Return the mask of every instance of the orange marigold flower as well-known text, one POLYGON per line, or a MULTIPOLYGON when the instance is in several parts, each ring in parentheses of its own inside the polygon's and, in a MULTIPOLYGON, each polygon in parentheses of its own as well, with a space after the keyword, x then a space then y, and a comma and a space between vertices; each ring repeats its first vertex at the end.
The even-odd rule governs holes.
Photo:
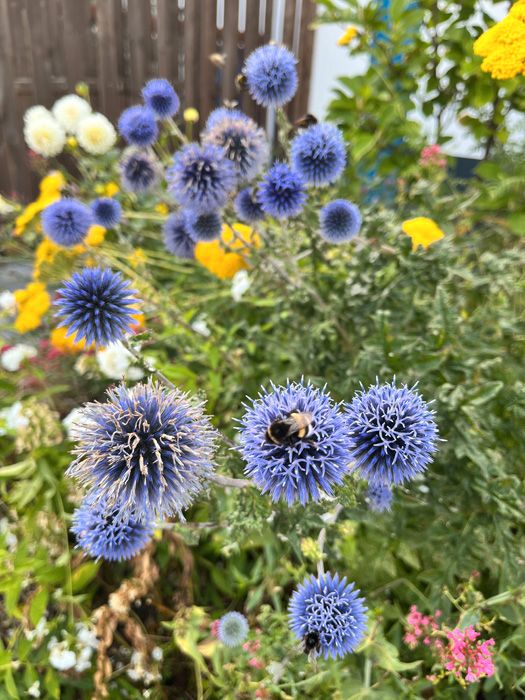
POLYGON ((53 348, 60 351, 60 352, 74 354, 81 352, 87 346, 84 339, 79 342, 74 342, 74 334, 67 336, 68 329, 64 327, 59 327, 54 329, 53 329, 50 335, 50 342, 53 348))
POLYGON ((50 296, 47 291, 44 284, 37 282, 30 282, 26 288, 17 290, 14 293, 18 314, 14 324, 15 329, 21 333, 25 333, 35 329, 41 324, 41 319, 50 307, 51 301, 50 296))
POLYGON ((197 242, 195 249, 195 257, 203 266, 220 279, 229 279, 242 269, 249 267, 247 259, 251 248, 260 246, 260 238, 250 227, 239 223, 234 223, 231 227, 223 224, 221 239, 208 242, 197 242))

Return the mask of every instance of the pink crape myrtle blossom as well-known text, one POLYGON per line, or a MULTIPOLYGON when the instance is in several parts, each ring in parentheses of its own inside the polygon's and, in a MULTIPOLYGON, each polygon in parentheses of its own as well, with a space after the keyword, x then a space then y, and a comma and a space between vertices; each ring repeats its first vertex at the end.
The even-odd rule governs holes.
POLYGON ((413 604, 407 617, 407 628, 404 638, 405 643, 412 649, 416 648, 421 642, 430 648, 439 661, 443 668, 442 676, 434 674, 427 676, 428 681, 437 682, 447 673, 453 674, 456 679, 463 685, 494 675, 493 650, 495 643, 493 639, 483 640, 479 639, 480 635, 472 625, 463 629, 456 627, 451 630, 444 625, 439 625, 437 621, 442 613, 437 609, 433 615, 424 615, 413 604))
POLYGON ((441 147, 437 144, 433 144, 424 147, 421 152, 419 162, 420 165, 424 167, 438 167, 442 168, 446 167, 446 160, 443 156, 441 147))
POLYGON ((431 641, 430 634, 439 628, 437 620, 442 614, 440 610, 436 610, 433 615, 424 615, 416 608, 418 607, 413 604, 407 617, 407 622, 408 628, 404 638, 405 643, 412 648, 415 648, 421 640, 426 646, 430 645, 431 641))
POLYGON ((453 674, 459 679, 463 678, 467 683, 474 682, 483 677, 491 677, 495 671, 493 662, 492 649, 495 643, 493 639, 483 640, 478 640, 480 633, 476 631, 472 625, 463 630, 456 628, 446 633, 449 643, 441 651, 441 657, 445 669, 453 674))

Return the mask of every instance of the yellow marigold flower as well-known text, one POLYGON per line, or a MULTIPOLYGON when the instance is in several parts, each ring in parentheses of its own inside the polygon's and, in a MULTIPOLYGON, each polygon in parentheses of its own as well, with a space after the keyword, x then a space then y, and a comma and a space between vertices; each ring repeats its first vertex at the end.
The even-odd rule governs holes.
POLYGON ((185 122, 194 123, 196 123, 199 119, 199 112, 194 108, 190 107, 190 108, 185 109, 183 113, 183 118, 185 122))
POLYGON ((37 282, 32 282, 24 289, 19 289, 14 292, 15 299, 18 311, 18 315, 14 324, 15 328, 18 332, 23 333, 33 330, 40 325, 42 316, 47 312, 50 307, 51 301, 44 284, 37 282))
POLYGON ((107 184, 105 188, 104 193, 106 197, 112 197, 119 192, 119 188, 120 189, 118 184, 112 181, 107 184))
POLYGON ((525 74, 525 4, 522 0, 518 0, 512 7, 508 15, 498 23, 484 32, 474 43, 474 53, 484 58, 481 66, 482 70, 491 74, 493 78, 501 80, 509 79, 520 74, 525 74))
POLYGON ((133 252, 128 259, 130 265, 135 269, 141 265, 143 265, 147 260, 146 254, 144 252, 141 248, 136 248, 133 252))
POLYGON ((42 266, 52 264, 55 258, 60 249, 61 248, 48 238, 44 238, 38 246, 35 252, 35 262, 33 275, 36 280, 39 277, 42 266))
POLYGON ((104 241, 106 230, 104 227, 95 224, 90 227, 84 242, 86 245, 95 247, 101 245, 104 241))
POLYGON ((248 267, 248 263, 245 257, 251 247, 260 247, 260 237, 248 226, 236 222, 232 227, 223 224, 221 239, 209 242, 198 242, 195 248, 195 257, 203 266, 220 279, 227 279, 232 277, 240 270, 248 267))
POLYGON ((169 210, 168 206, 164 203, 160 202, 162 203, 158 203, 155 207, 155 211, 161 214, 168 214, 169 210))
POLYGON ((67 336, 68 329, 64 327, 59 327, 54 329, 53 329, 50 335, 50 343, 52 347, 61 352, 75 354, 80 352, 85 348, 86 344, 84 339, 76 343, 74 339, 74 334, 67 336))
POLYGON ((425 250, 431 245, 444 237, 444 233, 431 218, 424 217, 418 217, 402 222, 402 231, 412 239, 412 248, 414 251, 421 245, 425 250))
POLYGON ((29 204, 25 208, 15 221, 14 235, 21 235, 30 221, 45 208, 61 198, 61 190, 65 184, 65 180, 62 174, 58 171, 53 171, 42 179, 39 185, 39 195, 37 199, 29 204))
POLYGON ((346 29, 344 33, 341 35, 337 41, 337 45, 342 46, 346 46, 358 35, 358 31, 356 27, 350 24, 346 29))

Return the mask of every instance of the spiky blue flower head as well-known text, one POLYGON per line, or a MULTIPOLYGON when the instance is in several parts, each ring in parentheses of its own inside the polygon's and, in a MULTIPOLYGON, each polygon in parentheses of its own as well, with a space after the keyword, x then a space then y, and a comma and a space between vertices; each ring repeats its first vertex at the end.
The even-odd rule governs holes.
POLYGON ((235 212, 241 220, 247 223, 252 223, 264 219, 264 213, 259 203, 254 196, 253 188, 246 188, 241 190, 240 190, 235 199, 234 204, 235 212))
POLYGON ((300 213, 306 200, 306 193, 304 184, 299 175, 291 170, 287 164, 278 161, 268 171, 263 178, 259 186, 257 199, 263 211, 267 214, 276 218, 281 219, 295 216, 300 213))
POLYGON ((152 190, 157 184, 160 178, 161 172, 161 165, 154 155, 140 149, 130 148, 125 151, 120 162, 121 180, 124 189, 138 194, 144 194, 152 190))
POLYGON ((149 80, 142 89, 142 97, 147 107, 149 107, 158 118, 163 119, 169 118, 177 113, 180 107, 180 101, 177 94, 169 81, 162 78, 149 80))
POLYGON ((115 199, 108 197, 100 197, 92 202, 91 207, 94 217, 95 223, 106 228, 112 228, 120 222, 122 214, 122 209, 120 203, 115 199))
POLYGON ((203 414, 202 406, 195 404, 184 394, 176 389, 167 388, 151 381, 128 388, 122 385, 108 389, 108 400, 104 403, 93 402, 83 406, 81 419, 72 427, 71 436, 77 443, 74 450, 76 458, 69 468, 67 473, 107 502, 108 506, 115 506, 123 513, 142 522, 151 518, 163 518, 177 514, 183 519, 182 511, 189 507, 212 473, 215 434, 208 417, 203 414))
POLYGON ((41 222, 44 233, 54 242, 59 245, 65 247, 71 247, 82 242, 86 236, 90 227, 93 225, 94 221, 93 213, 89 207, 74 199, 62 199, 46 207, 42 213, 41 222))
POLYGON ((320 234, 328 242, 337 244, 347 242, 353 238, 358 234, 361 227, 362 219, 359 209, 355 204, 343 199, 337 199, 325 205, 321 210, 319 215, 320 225, 320 234))
POLYGON ((290 505, 297 500, 304 505, 308 500, 318 501, 323 494, 332 494, 332 486, 342 483, 351 461, 350 441, 344 416, 325 389, 321 390, 308 383, 302 381, 284 386, 271 385, 270 391, 263 390, 250 406, 245 405, 246 411, 239 426, 241 453, 246 463, 245 472, 264 493, 268 492, 274 502, 282 498, 290 505), (277 444, 269 438, 267 431, 275 420, 286 420, 293 412, 310 413, 311 434, 302 438, 296 437, 288 444, 277 444))
POLYGON ((248 622, 245 616, 238 612, 232 611, 224 615, 219 622, 217 635, 220 641, 227 647, 236 647, 243 643, 247 636, 249 631, 249 627, 248 622))
POLYGON ((201 241, 208 242, 217 239, 221 235, 222 225, 221 217, 218 212, 200 213, 189 211, 187 217, 187 225, 189 234, 195 242, 201 241))
POLYGON ((352 457, 362 476, 372 484, 399 484, 412 479, 427 468, 437 447, 438 431, 434 419, 434 413, 416 390, 416 385, 410 389, 406 384, 398 388, 394 379, 391 384, 387 383, 381 385, 377 382, 368 389, 357 392, 351 402, 345 406, 351 443, 352 457))
POLYGON ((368 501, 370 510, 379 513, 390 510, 393 499, 392 489, 388 486, 380 484, 373 485, 369 485, 366 493, 366 497, 368 501))
POLYGON ((141 522, 119 512, 118 508, 112 507, 108 508, 104 499, 97 502, 92 493, 87 495, 83 500, 79 508, 74 511, 71 531, 75 534, 79 547, 92 557, 104 559, 110 561, 120 561, 128 559, 139 553, 152 537, 153 531, 153 521, 149 519, 141 522))
POLYGON ((165 222, 163 231, 164 235, 164 243, 167 250, 174 255, 186 259, 193 259, 195 256, 195 241, 190 234, 188 223, 188 212, 183 211, 179 211, 171 214, 165 222))
POLYGON ((218 146, 223 149, 225 153, 234 166, 238 177, 240 181, 250 181, 261 171, 268 159, 269 150, 265 132, 252 120, 246 117, 236 119, 226 116, 221 120, 217 121, 213 126, 205 131, 202 137, 202 143, 218 146))
POLYGON ((75 273, 58 291, 57 299, 54 303, 57 308, 57 315, 63 318, 59 326, 68 328, 67 336, 74 335, 74 339, 78 342, 84 339, 88 345, 93 344, 100 347, 104 347, 116 341, 122 340, 129 331, 139 303, 135 290, 131 289, 128 282, 118 273, 114 273, 110 269, 86 268, 80 272, 75 273))
POLYGON ((148 107, 139 105, 135 105, 124 110, 120 116, 118 123, 118 127, 119 131, 123 137, 129 144, 141 147, 150 146, 157 140, 158 134, 158 126, 156 121, 154 112, 148 107))
POLYGON ((347 583, 346 577, 340 579, 337 573, 333 576, 328 572, 317 577, 307 577, 293 594, 289 604, 289 621, 291 629, 301 641, 309 633, 319 634, 320 652, 325 659, 342 657, 356 650, 366 633, 367 621, 367 611, 364 598, 359 597, 360 592, 353 583, 347 583))
POLYGON ((297 135, 293 140, 291 146, 291 161, 292 167, 302 178, 306 183, 316 186, 326 185, 333 182, 339 178, 346 164, 346 158, 345 145, 342 133, 337 127, 326 123, 318 123, 309 127, 297 135))
POLYGON ((296 93, 298 82, 296 67, 296 60, 292 52, 281 46, 267 44, 253 51, 246 61, 244 72, 250 94, 256 103, 265 107, 279 107, 290 101, 296 93))
POLYGON ((168 172, 169 189, 179 204, 200 213, 206 213, 223 207, 236 182, 235 168, 232 163, 226 156, 222 148, 208 144, 201 147, 195 143, 190 143, 176 153, 172 167, 168 172))
POLYGON ((211 129, 218 123, 224 120, 225 118, 233 120, 243 119, 247 121, 251 119, 241 110, 223 107, 219 107, 210 112, 205 127, 205 131, 209 131, 211 129))

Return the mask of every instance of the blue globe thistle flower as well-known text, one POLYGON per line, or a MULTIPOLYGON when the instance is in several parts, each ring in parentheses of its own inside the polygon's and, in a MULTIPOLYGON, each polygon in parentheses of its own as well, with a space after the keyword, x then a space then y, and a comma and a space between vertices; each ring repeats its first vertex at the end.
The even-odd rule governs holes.
POLYGON ((311 126, 297 135, 291 143, 291 160, 292 168, 300 175, 304 182, 316 186, 326 185, 333 182, 339 178, 346 164, 346 156, 344 139, 339 129, 331 124, 321 123, 311 126))
POLYGON ((58 298, 54 303, 57 308, 57 315, 63 319, 59 326, 68 328, 67 336, 74 334, 76 342, 84 339, 88 345, 105 346, 123 339, 130 329, 133 315, 137 313, 138 299, 135 292, 119 273, 115 273, 108 269, 86 268, 80 272, 75 273, 58 291, 58 298))
POLYGON ((190 234, 188 223, 188 212, 179 211, 170 215, 164 225, 163 234, 164 232, 164 243, 167 250, 174 255, 186 259, 193 259, 195 256, 195 241, 190 234))
POLYGON ((77 443, 74 452, 77 456, 67 473, 107 502, 108 506, 115 506, 123 513, 142 522, 151 518, 163 518, 177 514, 183 519, 182 511, 191 505, 196 495, 202 491, 213 470, 212 460, 215 434, 200 405, 193 404, 186 395, 176 389, 170 389, 150 381, 127 388, 123 385, 108 389, 108 400, 104 403, 93 402, 83 406, 82 419, 71 429, 71 436, 77 443))
POLYGON ((272 385, 270 391, 263 391, 250 407, 245 405, 246 411, 241 421, 240 432, 241 453, 246 463, 245 472, 264 493, 268 492, 274 501, 285 499, 289 505, 297 500, 304 505, 308 500, 318 501, 322 494, 332 494, 332 486, 342 483, 351 461, 350 441, 344 415, 325 390, 317 389, 309 383, 288 383, 285 387, 272 385), (285 420, 294 412, 310 414, 311 434, 299 439, 297 435, 287 444, 276 444, 268 435, 268 429, 276 420, 285 420))
POLYGON ((388 486, 380 484, 373 485, 369 485, 366 493, 366 497, 368 501, 370 510, 379 513, 390 510, 393 499, 392 489, 388 486))
POLYGON ((371 485, 380 484, 399 484, 412 479, 418 474, 424 471, 432 460, 432 455, 436 450, 438 435, 437 427, 433 419, 434 413, 416 390, 407 386, 397 387, 394 379, 391 384, 373 385, 366 391, 362 388, 346 406, 352 456, 361 474, 371 485))
POLYGON ((317 633, 319 640, 319 652, 325 659, 342 657, 356 650, 366 633, 367 621, 367 611, 364 598, 359 598, 360 591, 356 589, 354 583, 347 584, 346 576, 340 580, 337 573, 333 576, 328 572, 317 577, 307 577, 293 594, 289 604, 289 620, 291 629, 301 641, 308 633, 317 633))
POLYGON ((131 558, 141 551, 151 538, 153 533, 153 522, 149 520, 141 522, 119 512, 118 508, 108 508, 104 500, 97 502, 91 493, 82 502, 79 508, 74 511, 71 531, 76 535, 78 546, 93 558, 100 558, 110 561, 121 561, 131 558))
POLYGON ((246 117, 234 119, 226 116, 204 132, 202 139, 203 143, 217 146, 223 149, 229 159, 234 165, 239 180, 251 181, 262 169, 268 159, 269 151, 265 133, 254 121, 246 117))
POLYGON ((43 231, 52 241, 61 246, 66 247, 71 247, 82 242, 86 236, 90 227, 94 224, 94 219, 92 211, 89 207, 74 199, 61 199, 45 208, 42 213, 41 220, 43 231))
POLYGON ((101 197, 92 202, 91 207, 94 217, 95 223, 106 228, 112 228, 120 222, 122 214, 122 209, 120 203, 115 199, 107 197, 101 197))
POLYGON ((362 220, 359 209, 355 204, 343 199, 337 199, 327 204, 321 209, 319 217, 320 221, 320 233, 323 238, 329 242, 337 244, 347 242, 356 236, 361 228, 362 220))
POLYGON ((236 179, 234 166, 220 147, 209 145, 200 146, 192 142, 177 152, 174 158, 172 168, 168 171, 169 189, 179 204, 200 213, 206 213, 223 207, 231 191, 234 187, 236 179))
POLYGON ((250 95, 256 103, 265 107, 279 107, 290 101, 296 93, 298 82, 295 57, 288 49, 270 44, 257 48, 247 59, 244 70, 250 95))
POLYGON ((220 641, 227 647, 236 647, 243 643, 247 636, 249 631, 249 626, 246 617, 238 612, 234 611, 225 614, 220 620, 217 633, 220 641))
POLYGON ((205 131, 208 131, 214 127, 217 123, 222 122, 225 118, 233 120, 242 119, 246 121, 250 121, 250 118, 240 110, 223 107, 219 107, 210 112, 205 127, 205 131))
POLYGON ((139 105, 127 108, 123 111, 118 122, 118 129, 125 140, 130 144, 137 146, 143 147, 152 145, 157 139, 158 135, 158 127, 154 113, 150 108, 139 105))
POLYGON ((169 118, 177 113, 180 107, 180 101, 177 94, 169 81, 165 79, 159 78, 148 81, 142 89, 142 97, 147 107, 149 107, 158 118, 163 119, 169 118))
POLYGON ((295 216, 300 213, 306 200, 306 194, 304 184, 299 175, 292 171, 286 163, 276 162, 265 175, 258 188, 258 202, 265 213, 276 218, 281 219, 295 216))
POLYGON ((221 235, 222 225, 220 214, 216 212, 212 212, 200 214, 195 212, 188 212, 187 222, 188 232, 195 242, 201 241, 208 242, 216 239, 221 235))
POLYGON ((239 191, 235 199, 234 204, 235 212, 241 220, 247 223, 251 223, 264 219, 264 213, 258 201, 255 199, 253 190, 250 188, 246 188, 239 191))
POLYGON ((132 148, 125 151, 120 163, 121 179, 123 187, 125 190, 139 194, 144 194, 150 191, 156 186, 160 179, 161 173, 161 165, 154 155, 147 152, 132 148))

